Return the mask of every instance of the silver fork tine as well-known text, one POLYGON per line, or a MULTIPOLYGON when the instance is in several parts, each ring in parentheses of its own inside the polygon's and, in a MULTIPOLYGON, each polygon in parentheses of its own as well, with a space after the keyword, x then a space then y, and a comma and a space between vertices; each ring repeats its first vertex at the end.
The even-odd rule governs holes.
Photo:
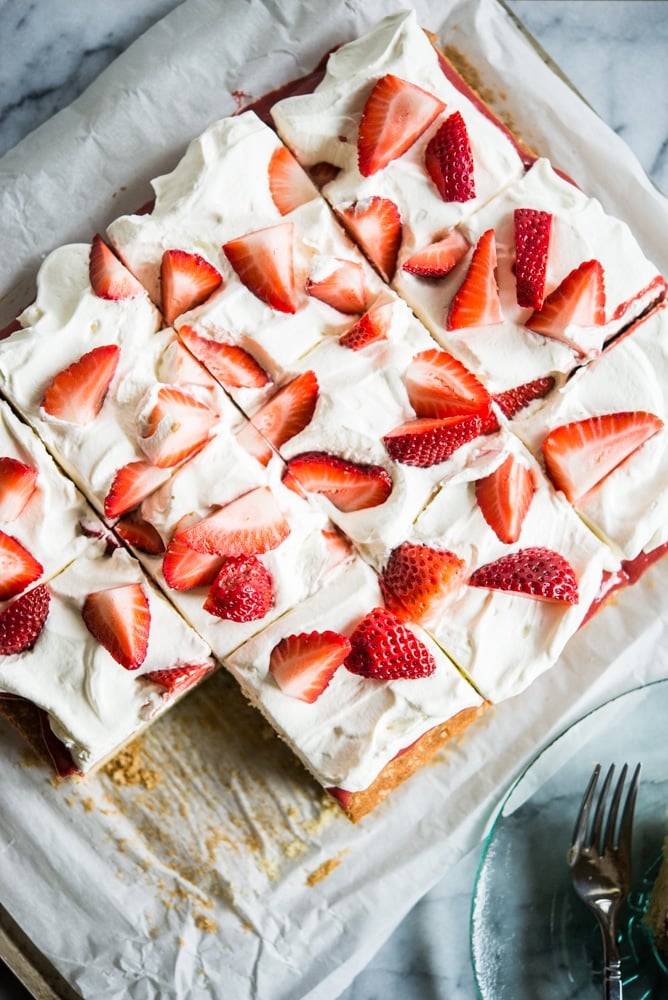
POLYGON ((637 763, 629 788, 622 814, 620 826, 618 844, 619 848, 630 852, 632 835, 632 828, 635 805, 637 794, 641 765, 637 763))
POLYGON ((600 771, 600 764, 596 764, 585 791, 576 820, 572 837, 571 848, 571 852, 578 854, 584 843, 588 826, 589 813, 600 771))
POLYGON ((590 847, 596 847, 600 854, 603 849, 602 830, 603 820, 608 793, 616 765, 612 764, 609 768, 604 781, 599 797, 594 817, 591 834, 588 843, 590 847))
MULTIPOLYGON (((606 846, 613 848, 618 846, 619 842, 617 835, 617 817, 623 789, 628 769, 626 762, 623 767, 614 792, 612 800, 604 838, 601 842, 600 848, 601 854, 606 846)), ((614 764, 609 771, 613 772, 614 764)))

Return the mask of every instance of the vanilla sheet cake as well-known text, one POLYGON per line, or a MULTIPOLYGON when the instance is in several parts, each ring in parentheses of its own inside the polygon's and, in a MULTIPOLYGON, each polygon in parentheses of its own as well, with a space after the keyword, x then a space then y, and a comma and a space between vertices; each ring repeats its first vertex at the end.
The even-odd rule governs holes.
POLYGON ((70 513, 72 549, 66 539, 63 565, 34 578, 0 615, 26 596, 42 619, 39 634, 23 650, 0 655, 2 705, 35 703, 60 771, 88 769, 212 669, 209 648, 321 784, 356 821, 449 740, 461 736, 490 703, 516 696, 555 662, 571 636, 610 589, 633 579, 666 547, 660 521, 667 491, 663 482, 665 281, 640 250, 631 232, 512 135, 468 87, 408 11, 385 18, 371 33, 334 52, 314 92, 273 102, 274 131, 251 110, 213 124, 192 142, 173 171, 154 181, 155 199, 147 211, 112 221, 104 238, 53 251, 39 271, 37 299, 0 346, 0 389, 107 522, 100 537, 80 538, 81 519, 70 513), (99 705, 62 691, 66 675, 47 679, 38 665, 19 687, 16 656, 37 662, 71 632, 78 649, 74 689, 93 677, 99 705), (614 505, 622 480, 627 524, 614 505), (594 484, 588 470, 615 455, 594 484), (147 606, 159 635, 146 637, 147 606), (587 425, 581 441, 574 439, 573 420, 587 425))

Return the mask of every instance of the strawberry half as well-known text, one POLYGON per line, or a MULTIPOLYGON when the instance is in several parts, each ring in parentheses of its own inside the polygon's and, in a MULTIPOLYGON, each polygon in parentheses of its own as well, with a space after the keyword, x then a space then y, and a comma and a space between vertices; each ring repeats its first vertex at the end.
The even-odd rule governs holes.
POLYGON ((265 386, 270 380, 269 376, 256 360, 242 347, 232 344, 216 341, 198 334, 192 326, 184 324, 177 331, 179 337, 194 356, 224 386, 238 388, 259 388, 265 386))
POLYGON ((440 609, 449 596, 456 591, 463 579, 465 564, 456 554, 448 550, 438 550, 424 545, 405 542, 392 551, 379 579, 381 590, 386 606, 401 619, 421 622, 440 609))
POLYGON ((135 510, 133 513, 122 518, 115 524, 114 529, 123 541, 137 550, 150 555, 161 555, 166 549, 159 533, 153 525, 140 516, 135 510))
POLYGON ((104 512, 107 518, 114 519, 128 512, 140 503, 166 480, 168 473, 148 462, 142 461, 136 461, 127 464, 116 471, 112 483, 104 501, 104 512))
POLYGON ((191 520, 186 523, 184 518, 179 524, 165 551, 162 563, 163 575, 167 584, 171 589, 181 591, 211 585, 216 577, 224 561, 224 557, 197 552, 188 546, 178 537, 180 531, 193 522, 191 520))
POLYGON ((269 161, 268 174, 269 189, 275 205, 281 215, 286 215, 298 207, 314 199, 318 193, 316 188, 307 174, 289 150, 284 145, 276 148, 269 161))
POLYGON ((43 567, 18 540, 4 532, 0 531, 0 600, 7 600, 17 595, 42 575, 43 567))
MULTIPOLYGON (((263 464, 268 464, 257 450, 257 431, 275 448, 279 448, 308 425, 313 416, 319 395, 318 379, 313 371, 308 370, 295 378, 279 390, 252 418, 237 436, 237 440, 263 464)), ((269 451, 268 460, 273 452, 269 451)))
POLYGON ((294 224, 287 222, 252 232, 224 244, 223 251, 242 283, 261 300, 277 311, 294 314, 297 308, 293 255, 294 235, 294 224))
POLYGON ((81 425, 91 422, 99 413, 116 370, 120 356, 120 348, 116 345, 102 345, 85 354, 77 361, 56 375, 46 390, 41 406, 46 413, 61 420, 81 425))
POLYGON ((427 145, 425 152, 425 167, 443 200, 447 202, 465 202, 475 197, 474 162, 466 124, 460 112, 456 111, 444 121, 427 145))
POLYGON ((571 502, 581 499, 655 434, 663 428, 663 422, 654 414, 642 411, 626 411, 612 413, 572 422, 556 428, 546 436, 542 448, 546 469, 557 490, 561 490, 571 502))
POLYGON ((133 670, 139 668, 144 661, 147 653, 151 618, 149 602, 140 583, 130 583, 88 594, 82 606, 82 618, 90 633, 104 647, 114 660, 126 669, 133 670))
POLYGON ((503 319, 496 276, 497 256, 494 230, 490 229, 483 233, 475 248, 465 277, 450 305, 447 316, 446 325, 448 330, 491 325, 501 323, 503 319))
MULTIPOLYGON (((522 409, 534 401, 545 397, 555 385, 555 380, 553 376, 545 376, 501 392, 492 395, 493 400, 507 419, 511 419, 522 409)), ((499 423, 495 413, 491 409, 489 417, 483 421, 483 433, 491 433, 499 428, 499 423)))
POLYGON ((208 613, 221 619, 239 622, 257 621, 265 617, 273 606, 274 598, 273 580, 268 569, 255 555, 225 559, 210 589, 203 606, 208 613))
POLYGON ((407 368, 404 381, 409 400, 417 416, 440 418, 468 414, 478 414, 483 420, 489 411, 491 398, 484 386, 460 361, 445 351, 434 348, 417 353, 407 368))
POLYGON ((573 569, 569 563, 561 554, 543 547, 531 547, 507 554, 495 561, 479 568, 471 576, 469 582, 472 586, 504 591, 512 594, 525 596, 551 603, 577 604, 579 599, 577 580, 573 569))
POLYGON ((552 224, 553 216, 548 212, 524 208, 514 210, 515 268, 516 290, 516 299, 519 306, 540 310, 543 304, 546 273, 552 224))
POLYGON ((446 276, 463 258, 469 250, 469 243, 459 230, 453 229, 446 236, 414 253, 403 262, 402 269, 419 277, 428 278, 440 278, 446 276))
POLYGON ((277 548, 287 537, 291 529, 276 500, 268 487, 258 487, 228 503, 213 513, 177 533, 175 539, 183 542, 197 552, 230 557, 258 554, 277 548))
POLYGON ((31 649, 41 633, 49 613, 50 603, 50 593, 43 583, 17 598, 0 612, 0 655, 14 655, 31 649))
POLYGON ((532 501, 536 488, 534 472, 514 454, 510 453, 502 463, 491 474, 476 481, 475 486, 476 499, 484 519, 500 541, 506 544, 512 544, 519 539, 524 521, 532 501))
POLYGON ((597 260, 589 260, 581 264, 567 275, 556 289, 545 299, 541 309, 533 313, 526 324, 528 328, 545 336, 561 339, 564 332, 571 325, 587 328, 605 324, 605 283, 602 265, 597 260))
POLYGON ((373 343, 387 338, 391 325, 394 312, 394 304, 390 302, 370 308, 357 322, 354 326, 339 337, 339 345, 355 351, 361 350, 373 343))
POLYGON ((367 100, 361 118, 358 136, 358 160, 360 173, 364 176, 371 176, 405 153, 446 107, 440 99, 415 85, 388 73, 376 83, 367 100))
POLYGON ((338 668, 343 664, 351 649, 350 642, 346 637, 333 631, 292 634, 284 637, 273 647, 269 661, 269 671, 284 694, 310 704, 314 703, 327 687, 338 668))
POLYGON ((89 258, 89 281, 96 296, 109 300, 121 300, 139 297, 148 294, 143 286, 121 262, 97 233, 92 240, 89 258))
POLYGON ((31 466, 12 457, 4 456, 0 458, 0 522, 10 522, 16 520, 24 510, 36 489, 37 485, 37 471, 31 466))
POLYGON ((207 663, 181 664, 174 667, 150 671, 141 675, 141 681, 149 681, 162 687, 171 695, 180 694, 191 688, 200 681, 203 677, 214 669, 214 662, 207 663))
POLYGON ((382 466, 357 464, 324 452, 305 452, 289 460, 284 478, 293 477, 305 491, 322 495, 341 511, 347 513, 377 506, 385 502, 391 493, 393 486, 391 477, 382 466))
POLYGON ((159 468, 170 468, 182 462, 200 450, 208 440, 212 429, 219 420, 219 414, 206 404, 178 387, 164 385, 158 390, 155 404, 143 421, 140 445, 151 462, 159 468))
POLYGON ((324 258, 328 266, 326 274, 321 278, 317 277, 317 269, 314 273, 316 277, 308 277, 305 285, 307 294, 346 314, 362 313, 366 307, 367 295, 363 268, 360 263, 342 258, 324 258))
POLYGON ((441 418, 419 418, 406 422, 383 437, 383 441, 390 456, 396 461, 403 464, 425 468, 447 460, 456 450, 480 435, 482 423, 479 414, 465 414, 441 418))
POLYGON ((221 286, 223 279, 219 271, 208 261, 200 255, 179 249, 169 249, 164 252, 161 261, 160 273, 162 312, 166 322, 171 326, 177 317, 203 303, 221 286))
POLYGON ((389 199, 377 196, 373 196, 354 203, 339 210, 339 214, 349 232, 386 281, 390 281, 394 274, 402 236, 402 225, 400 212, 396 204, 389 199))
POLYGON ((430 651, 415 635, 390 609, 376 608, 367 614, 354 631, 350 639, 351 651, 345 662, 345 667, 350 671, 361 676, 382 680, 417 679, 431 675, 436 668, 436 663, 430 651))

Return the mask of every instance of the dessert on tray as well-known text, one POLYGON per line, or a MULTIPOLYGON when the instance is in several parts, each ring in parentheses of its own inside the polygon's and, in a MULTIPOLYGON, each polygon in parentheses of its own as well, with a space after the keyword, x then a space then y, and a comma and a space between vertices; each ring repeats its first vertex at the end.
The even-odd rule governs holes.
POLYGON ((7 570, 0 610, 0 703, 8 717, 21 722, 30 704, 60 773, 90 770, 220 662, 320 783, 356 821, 451 739, 465 741, 486 706, 517 695, 557 661, 566 643, 612 589, 632 581, 668 546, 664 465, 668 327, 664 279, 642 253, 629 229, 512 136, 457 73, 407 11, 333 53, 315 91, 273 102, 274 131, 252 109, 210 125, 171 172, 153 181, 155 198, 145 211, 113 220, 104 237, 54 250, 39 269, 36 299, 0 344, 0 392, 23 420, 2 403, 0 419, 0 534, 7 570), (61 476, 33 431, 73 482, 61 476), (105 521, 89 512, 74 483, 105 521))
POLYGON ((648 908, 644 918, 645 925, 653 937, 657 948, 665 961, 668 954, 668 837, 662 845, 662 856, 658 872, 651 893, 648 908))

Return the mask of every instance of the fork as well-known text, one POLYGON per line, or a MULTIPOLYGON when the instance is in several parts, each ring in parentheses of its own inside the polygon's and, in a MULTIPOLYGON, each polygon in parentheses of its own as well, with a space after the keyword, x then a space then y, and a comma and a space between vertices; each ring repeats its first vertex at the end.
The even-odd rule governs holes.
POLYGON ((604 814, 616 765, 611 765, 604 779, 591 824, 589 818, 601 766, 596 764, 584 794, 576 822, 568 855, 574 889, 579 897, 596 916, 602 934, 604 963, 603 976, 603 995, 606 1000, 622 1000, 621 964, 617 942, 616 917, 630 889, 632 824, 641 764, 637 764, 625 799, 618 830, 617 818, 628 767, 624 764, 613 794, 604 830, 604 814))

